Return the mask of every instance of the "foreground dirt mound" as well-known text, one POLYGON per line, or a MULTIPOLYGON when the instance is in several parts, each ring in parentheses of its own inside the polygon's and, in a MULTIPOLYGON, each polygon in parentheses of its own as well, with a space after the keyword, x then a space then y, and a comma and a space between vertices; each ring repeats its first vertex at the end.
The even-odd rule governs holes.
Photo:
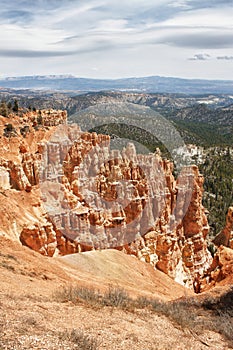
POLYGON ((192 295, 192 292, 183 287, 161 272, 155 270, 148 264, 141 262, 137 259, 115 250, 97 251, 89 252, 51 259, 34 252, 29 249, 7 239, 0 238, 0 253, 1 291, 17 290, 18 295, 25 295, 25 289, 31 293, 37 293, 39 289, 41 295, 45 296, 49 295, 62 284, 66 285, 78 283, 101 290, 107 289, 111 283, 127 290, 133 296, 141 295, 155 297, 165 300, 172 300, 187 294, 192 295))
MULTIPOLYGON (((17 243, 1 238, 0 243, 0 349, 13 350, 31 349, 46 350, 70 350, 74 349, 117 350, 129 349, 142 350, 191 349, 195 350, 216 349, 231 349, 229 340, 215 330, 194 330, 191 321, 197 322, 196 317, 193 321, 193 304, 187 300, 193 300, 194 295, 187 295, 186 290, 167 276, 153 269, 150 265, 117 251, 109 251, 82 253, 54 259, 42 256, 17 243), (123 287, 131 297, 127 297, 124 307, 118 307, 116 303, 111 306, 99 304, 91 300, 90 287, 103 292, 109 288, 110 283, 120 291, 123 287), (69 298, 63 302, 57 295, 63 296, 63 286, 72 286, 81 289, 83 296, 86 292, 89 298, 73 300, 69 298), (147 299, 138 299, 138 305, 132 307, 132 300, 140 295, 147 299), (166 304, 170 299, 177 299, 177 304, 166 304), (147 306, 146 301, 153 304, 147 306)), ((202 314, 198 319, 203 328, 202 318, 206 315, 202 314)))
POLYGON ((82 275, 87 282, 90 277, 93 283, 98 284, 102 287, 111 284, 117 285, 126 289, 134 296, 141 294, 151 297, 155 297, 164 300, 172 300, 185 295, 192 295, 192 292, 183 287, 161 272, 153 269, 153 267, 143 262, 138 261, 135 257, 130 256, 116 250, 102 250, 70 255, 60 258, 59 260, 76 269, 80 275, 82 275))
POLYGON ((181 309, 167 304, 168 300, 185 300, 185 305, 195 297, 191 292, 187 294, 185 289, 167 276, 153 269, 150 265, 139 261, 134 257, 125 255, 121 252, 111 250, 78 254, 51 259, 9 240, 0 238, 0 330, 1 334, 0 343, 0 349, 11 350, 33 349, 60 350, 82 349, 109 350, 135 350, 148 349, 152 350, 181 349, 205 350, 208 346, 212 349, 230 349, 230 344, 223 334, 219 334, 217 329, 204 329, 197 331, 192 328, 191 318, 192 303, 190 308, 181 309), (124 308, 118 307, 114 300, 114 304, 102 305, 92 301, 89 290, 93 288, 103 293, 108 290, 110 284, 116 287, 118 291, 124 290, 129 292, 124 308), (61 301, 58 295, 63 293, 63 286, 72 286, 87 293, 89 300, 79 299, 75 300, 69 299, 61 301), (132 301, 139 296, 147 299, 141 299, 132 307, 132 301), (175 321, 175 317, 186 323, 182 324, 175 321), (147 305, 146 300, 152 305, 147 305))

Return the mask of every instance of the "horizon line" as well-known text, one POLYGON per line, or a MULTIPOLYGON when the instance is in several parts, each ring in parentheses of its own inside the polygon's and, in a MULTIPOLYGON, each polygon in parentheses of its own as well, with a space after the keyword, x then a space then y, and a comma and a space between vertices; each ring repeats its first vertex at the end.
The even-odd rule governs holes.
POLYGON ((176 76, 156 75, 134 76, 123 77, 117 78, 94 78, 82 76, 79 76, 71 74, 36 74, 32 75, 24 75, 0 76, 0 81, 4 81, 8 79, 31 78, 42 77, 44 78, 49 77, 54 77, 54 79, 59 78, 63 79, 68 78, 80 79, 91 80, 117 81, 117 80, 138 79, 159 78, 171 79, 190 80, 201 81, 199 80, 210 81, 232 82, 233 82, 233 79, 224 79, 212 78, 214 79, 208 78, 196 78, 184 77, 176 76))

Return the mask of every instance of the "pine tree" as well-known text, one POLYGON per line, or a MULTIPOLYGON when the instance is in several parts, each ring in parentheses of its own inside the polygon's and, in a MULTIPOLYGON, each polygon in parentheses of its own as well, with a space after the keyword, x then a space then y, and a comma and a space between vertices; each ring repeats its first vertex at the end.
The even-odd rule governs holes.
POLYGON ((12 110, 17 113, 19 109, 18 103, 17 100, 14 100, 14 104, 12 110))
POLYGON ((5 101, 2 101, 0 105, 0 115, 2 115, 4 117, 8 117, 8 109, 5 101))
POLYGON ((12 103, 9 101, 7 105, 8 110, 10 111, 12 108, 12 103))

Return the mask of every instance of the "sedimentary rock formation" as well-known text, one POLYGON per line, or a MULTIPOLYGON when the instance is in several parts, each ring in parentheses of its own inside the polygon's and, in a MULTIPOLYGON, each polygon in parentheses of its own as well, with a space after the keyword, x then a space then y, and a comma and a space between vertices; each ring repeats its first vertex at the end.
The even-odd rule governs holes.
POLYGON ((220 282, 224 284, 225 281, 227 281, 227 284, 232 284, 233 278, 233 250, 229 248, 222 246, 220 246, 216 252, 214 256, 214 258, 209 268, 205 274, 199 276, 199 284, 201 288, 200 292, 201 291, 205 291, 208 290, 215 285, 220 282))
POLYGON ((15 122, 16 127, 13 128, 18 136, 10 138, 6 144, 5 151, 3 146, 0 162, 0 185, 7 188, 11 187, 13 189, 31 191, 32 186, 38 185, 39 181, 39 170, 41 159, 41 155, 39 151, 39 143, 34 144, 35 151, 32 153, 30 150, 30 145, 32 142, 33 132, 36 137, 38 133, 40 138, 42 138, 46 132, 45 126, 55 126, 66 123, 67 119, 67 113, 64 111, 44 110, 46 111, 34 112, 29 112, 24 115, 22 119, 17 119, 16 117, 11 121, 15 122), (40 130, 38 127, 38 122, 39 116, 41 117, 40 124, 40 130), (35 132, 35 127, 39 129, 35 132), (9 155, 12 159, 9 159, 9 155))
POLYGON ((47 222, 44 226, 39 223, 32 224, 24 227, 21 233, 20 238, 22 244, 26 245, 32 249, 44 255, 53 256, 55 253, 57 247, 57 243, 56 234, 51 223, 47 222))
POLYGON ((224 229, 216 236, 213 242, 218 246, 223 245, 232 249, 233 249, 233 207, 230 207, 227 214, 226 219, 226 225, 224 229))
POLYGON ((5 190, 10 188, 10 182, 9 173, 6 169, 5 167, 0 167, 0 189, 4 189, 5 190))
MULTIPOLYGON (((203 179, 196 166, 185 168, 176 181, 173 176, 173 164, 169 161, 162 159, 159 153, 144 155, 137 155, 134 145, 130 144, 121 152, 117 150, 110 151, 110 140, 108 136, 86 133, 68 128, 66 133, 60 134, 60 130, 43 148, 42 159, 42 169, 40 186, 43 194, 44 205, 57 231, 61 233, 65 240, 72 242, 73 251, 83 251, 93 249, 117 248, 134 255, 164 272, 181 283, 192 286, 193 280, 197 274, 203 274, 210 266, 212 259, 205 239, 209 229, 204 209, 202 205, 203 179)), ((63 246, 61 253, 68 254, 63 246)))
MULTIPOLYGON (((66 126, 66 112, 41 111, 37 120, 38 114, 29 113, 15 125, 16 132, 27 126, 28 131, 11 140, 4 138, 5 151, 2 155, 0 165, 0 188, 7 191, 11 186, 11 191, 26 191, 28 198, 33 202, 31 213, 22 218, 17 218, 13 230, 22 243, 44 255, 53 256, 60 254, 64 255, 88 250, 114 248, 135 256, 167 274, 180 283, 192 288, 194 283, 202 276, 202 283, 207 284, 212 264, 212 258, 207 248, 206 237, 209 229, 206 214, 202 205, 203 179, 196 166, 183 167, 176 180, 173 175, 173 163, 161 157, 159 150, 153 154, 138 155, 133 144, 129 144, 122 150, 111 150, 109 136, 83 132, 76 126, 66 126), (41 197, 36 194, 39 188, 41 197)), ((226 227, 223 231, 230 247, 232 243, 232 211, 226 227)), ((23 210, 23 203, 19 203, 23 210)))
POLYGON ((194 166, 188 170, 191 172, 187 176, 192 179, 192 186, 186 188, 186 192, 192 191, 191 197, 188 196, 189 203, 186 203, 187 198, 187 194, 177 201, 179 190, 179 185, 173 178, 173 186, 176 184, 177 191, 173 198, 174 208, 174 212, 178 215, 172 216, 172 209, 171 201, 172 193, 168 194, 168 200, 165 209, 159 217, 153 230, 140 238, 139 246, 136 247, 137 255, 142 259, 150 263, 175 279, 179 282, 191 286, 196 275, 202 275, 210 265, 212 259, 207 249, 207 244, 205 239, 208 232, 208 227, 207 220, 202 203, 202 189, 203 180, 198 171, 197 167, 194 166), (179 212, 183 213, 184 217, 179 219, 179 212), (170 225, 169 220, 174 220, 170 225))

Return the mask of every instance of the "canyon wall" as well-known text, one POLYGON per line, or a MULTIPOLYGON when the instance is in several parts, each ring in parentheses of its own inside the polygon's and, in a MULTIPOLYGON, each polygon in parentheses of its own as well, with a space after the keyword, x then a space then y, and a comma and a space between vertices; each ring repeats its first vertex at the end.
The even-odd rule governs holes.
MULTIPOLYGON (((29 203, 33 202, 31 213, 29 205, 22 217, 15 219, 15 236, 25 245, 47 256, 63 255, 97 249, 114 248, 136 256, 141 260, 147 262, 170 276, 178 282, 192 288, 204 275, 204 285, 213 260, 207 248, 208 221, 202 203, 203 179, 196 166, 189 166, 182 170, 176 180, 173 175, 173 163, 162 158, 158 149, 154 154, 137 155, 134 145, 130 143, 120 151, 115 149, 111 150, 109 136, 83 132, 76 126, 66 126, 66 113, 62 111, 41 111, 39 115, 32 112, 25 115, 23 121, 18 119, 13 122, 18 136, 3 137, 4 148, 9 150, 14 145, 13 157, 9 157, 7 152, 1 153, 0 172, 0 187, 7 194, 23 191, 29 203), (18 131, 28 125, 28 133, 24 135, 18 131)), ((232 242, 232 237, 227 234, 228 241, 232 242)), ((18 203, 23 212, 23 203, 18 203)), ((228 232, 230 226, 232 222, 227 227, 228 232)))

